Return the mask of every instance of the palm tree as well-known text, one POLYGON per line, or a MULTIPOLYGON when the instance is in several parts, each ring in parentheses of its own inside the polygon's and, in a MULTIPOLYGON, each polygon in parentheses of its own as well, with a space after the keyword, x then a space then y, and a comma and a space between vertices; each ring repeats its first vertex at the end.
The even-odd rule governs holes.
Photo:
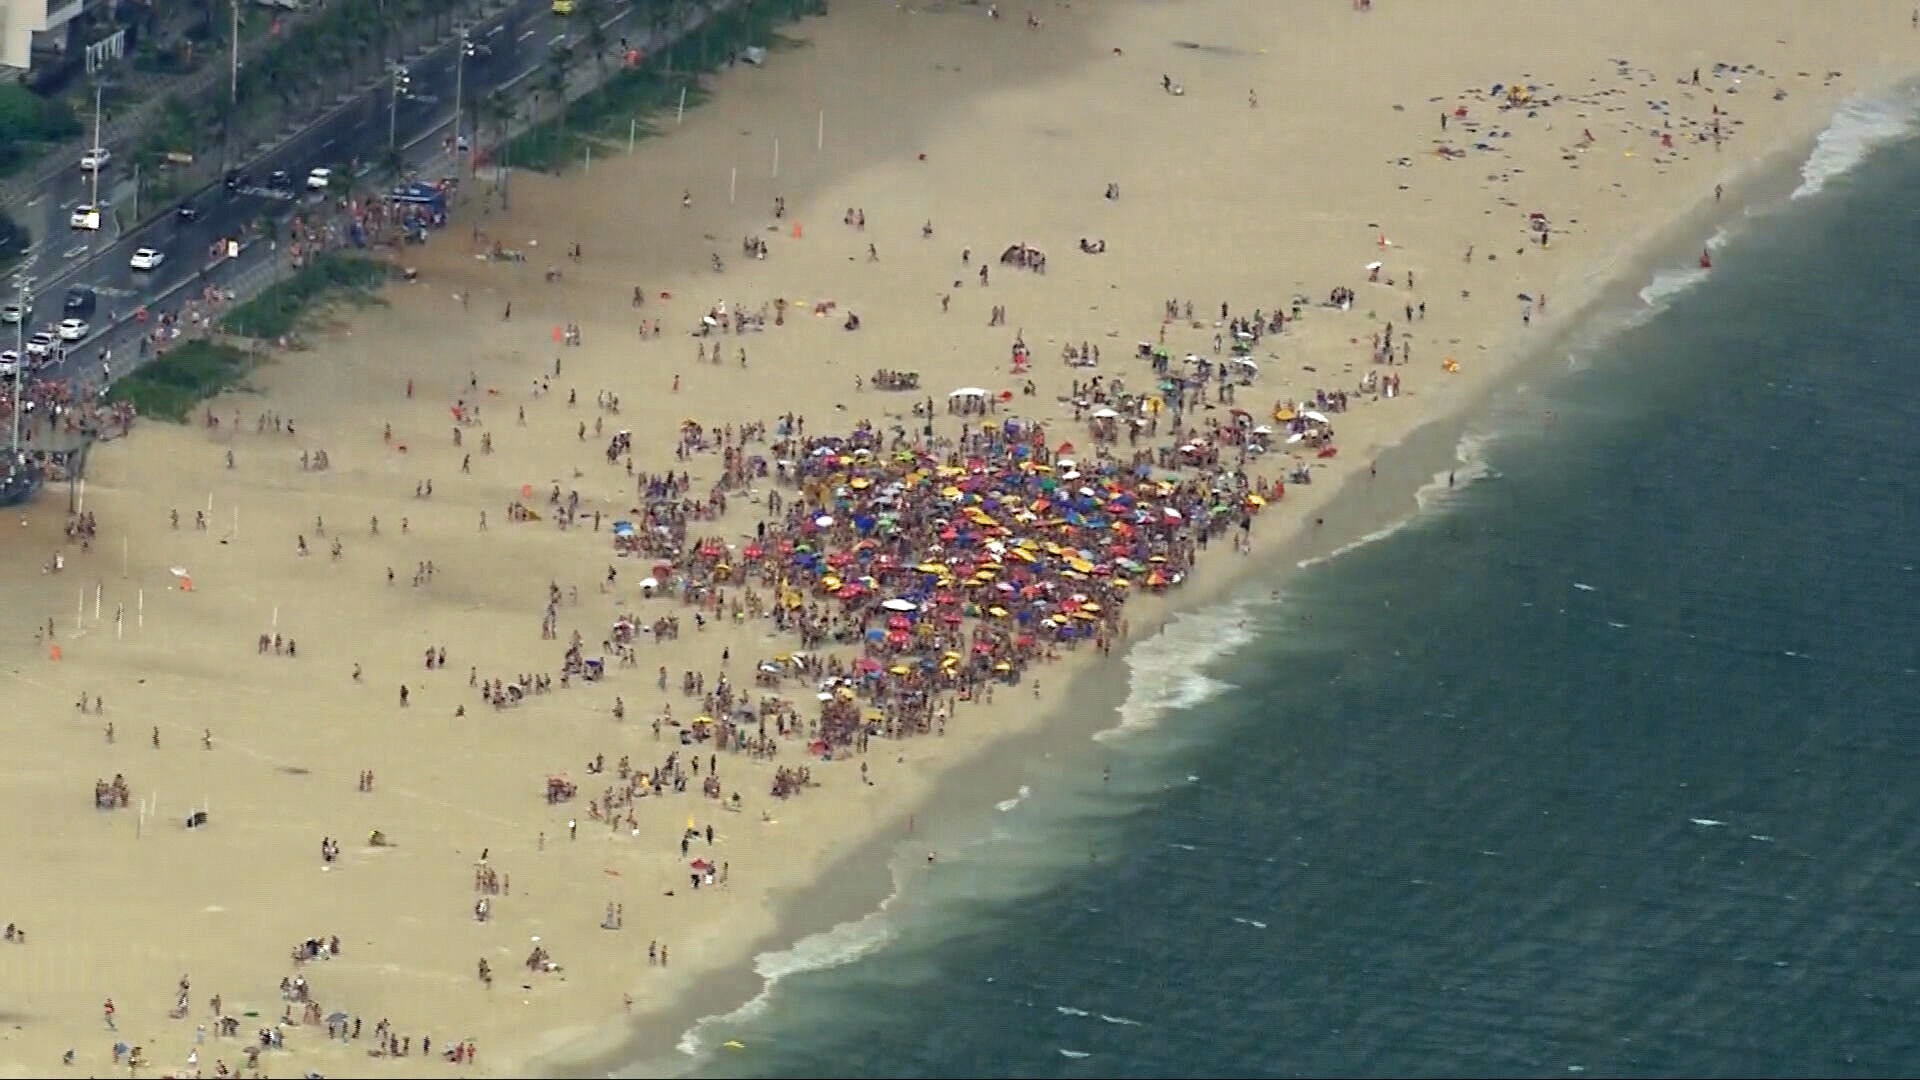
POLYGON ((515 105, 503 90, 496 89, 475 101, 473 105, 476 131, 490 125, 494 128, 496 141, 503 141, 516 113, 515 105))
POLYGON ((670 82, 672 74, 672 56, 670 48, 663 51, 661 44, 672 22, 674 11, 674 0, 647 0, 649 5, 647 14, 649 54, 659 55, 663 74, 670 82))
POLYGON ((609 41, 608 34, 602 24, 606 16, 606 0, 578 0, 575 14, 583 31, 582 40, 592 54, 598 74, 603 82, 606 75, 606 57, 609 41))
POLYGON ((558 42, 550 48, 543 76, 544 86, 555 102, 554 116, 563 117, 567 99, 566 93, 575 57, 572 45, 558 42))

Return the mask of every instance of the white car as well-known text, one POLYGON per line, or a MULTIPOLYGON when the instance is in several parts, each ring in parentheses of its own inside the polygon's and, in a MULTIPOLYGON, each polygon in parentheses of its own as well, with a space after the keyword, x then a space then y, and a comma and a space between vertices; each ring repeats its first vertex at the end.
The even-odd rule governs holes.
POLYGON ((12 350, 0 351, 0 379, 15 377, 20 371, 21 366, 19 354, 12 350))
POLYGON ((333 178, 333 170, 328 167, 316 167, 311 169, 306 179, 306 186, 309 191, 325 191, 330 188, 333 178))
POLYGON ((26 354, 30 357, 46 357, 51 354, 54 344, 54 336, 45 330, 33 334, 27 338, 25 348, 26 354))
POLYGON ((97 231, 101 226, 101 216, 103 208, 88 204, 83 204, 75 207, 70 216, 70 227, 74 229, 97 231))
POLYGON ((87 171, 94 171, 105 168, 112 159, 111 151, 103 147, 96 147, 83 154, 80 160, 80 169, 87 171))
POLYGON ((62 341, 73 342, 83 340, 90 333, 90 326, 88 322, 78 318, 68 318, 61 321, 57 327, 58 336, 62 341))
POLYGON ((17 303, 9 303, 0 307, 0 324, 13 325, 21 322, 25 316, 22 306, 17 303))
POLYGON ((149 271, 157 269, 165 260, 164 252, 151 248, 144 247, 135 251, 130 258, 130 269, 137 271, 149 271))

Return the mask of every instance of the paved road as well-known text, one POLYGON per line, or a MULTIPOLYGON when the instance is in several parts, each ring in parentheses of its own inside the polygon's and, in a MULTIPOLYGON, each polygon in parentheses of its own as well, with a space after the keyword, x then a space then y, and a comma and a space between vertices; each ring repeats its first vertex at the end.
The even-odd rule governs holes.
MULTIPOLYGON (((131 315, 141 305, 170 310, 187 287, 205 282, 246 295, 273 279, 279 261, 266 242, 244 243, 239 258, 208 258, 217 240, 244 236, 263 215, 282 216, 308 197, 303 182, 309 168, 377 160, 387 149, 389 97, 384 86, 355 98, 243 168, 257 183, 230 194, 217 184, 183 201, 197 213, 190 222, 172 211, 120 236, 108 234, 90 240, 60 224, 73 247, 51 246, 18 273, 0 302, 6 302, 24 286, 32 292, 29 331, 59 320, 65 290, 76 283, 93 287, 100 301, 89 333, 53 371, 73 382, 102 382, 101 350, 114 348, 121 375, 135 367, 139 331, 131 315), (158 271, 134 272, 128 264, 132 251, 152 246, 168 256, 158 271), (262 186, 274 170, 285 170, 294 181, 294 191, 277 193, 262 186)), ((569 31, 569 21, 551 15, 550 0, 525 0, 475 25, 471 38, 488 44, 488 51, 464 64, 464 95, 469 105, 493 88, 515 85, 540 71, 551 45, 569 31)), ((409 64, 412 95, 395 110, 398 143, 410 163, 427 167, 433 176, 449 165, 440 148, 452 120, 457 39, 435 47, 409 64)), ((635 46, 652 53, 658 46, 653 34, 634 20, 635 6, 619 7, 605 23, 613 38, 630 37, 635 46)), ((661 35, 669 40, 698 26, 733 0, 690 9, 686 23, 661 35)), ((598 72, 590 60, 576 65, 576 84, 593 79, 598 72)), ((86 200, 84 177, 64 188, 75 203, 86 200)), ((16 348, 14 335, 0 334, 0 348, 16 348)))
MULTIPOLYGON (((76 165, 27 215, 40 239, 31 258, 12 274, 0 302, 27 293, 31 311, 28 332, 59 320, 64 293, 72 285, 92 286, 100 300, 89 339, 70 350, 69 367, 77 369, 76 357, 93 358, 111 328, 141 305, 156 303, 211 272, 221 281, 236 270, 211 254, 221 238, 242 238, 262 216, 280 216, 310 197, 303 183, 312 166, 346 167, 378 160, 386 151, 389 126, 389 90, 384 86, 348 102, 275 149, 242 167, 253 182, 231 194, 218 184, 197 193, 182 203, 197 213, 191 222, 172 212, 120 235, 110 219, 98 233, 69 228, 71 208, 89 200, 91 181, 76 165), (142 246, 161 250, 167 258, 158 270, 137 273, 128 266, 131 253, 142 246), (293 180, 292 190, 272 191, 267 182, 275 170, 285 170, 293 180)), ((566 30, 565 21, 552 15, 548 0, 529 0, 475 27, 472 37, 490 47, 464 63, 468 108, 481 93, 537 71, 545 61, 549 42, 566 30)), ((457 41, 449 41, 409 64, 411 94, 399 100, 394 116, 398 145, 418 147, 411 160, 431 158, 452 118, 457 41)), ((102 195, 125 185, 116 162, 99 181, 102 195)), ((12 333, 0 337, 0 348, 16 348, 12 333)))

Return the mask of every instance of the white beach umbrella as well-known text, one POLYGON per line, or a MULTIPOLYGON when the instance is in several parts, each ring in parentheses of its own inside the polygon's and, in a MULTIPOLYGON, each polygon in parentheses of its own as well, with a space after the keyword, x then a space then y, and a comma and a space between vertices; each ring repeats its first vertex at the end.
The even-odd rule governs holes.
POLYGON ((904 613, 917 611, 918 607, 914 602, 903 598, 893 598, 884 602, 881 606, 887 610, 904 613))
POLYGON ((954 391, 949 394, 949 398, 972 397, 984 397, 987 393, 986 389, 974 387, 964 387, 954 391))

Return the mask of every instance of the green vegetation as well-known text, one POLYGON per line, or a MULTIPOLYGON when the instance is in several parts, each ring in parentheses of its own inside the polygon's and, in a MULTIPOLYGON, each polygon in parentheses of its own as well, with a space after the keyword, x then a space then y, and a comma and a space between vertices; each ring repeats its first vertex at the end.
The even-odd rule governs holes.
POLYGON ((388 263, 357 256, 331 253, 320 255, 286 279, 266 288, 252 299, 232 309, 219 321, 222 330, 257 339, 274 339, 293 331, 304 315, 320 304, 346 298, 365 303, 373 300, 373 291, 390 277, 388 263))
POLYGON ((148 364, 112 384, 109 400, 131 402, 142 416, 185 422, 198 404, 220 392, 238 385, 255 364, 254 355, 234 346, 197 339, 175 347, 148 364))
MULTIPOLYGON (((636 121, 638 134, 655 135, 659 119, 678 107, 682 90, 690 107, 706 97, 698 77, 748 47, 776 49, 794 44, 776 32, 780 25, 824 9, 823 0, 744 0, 729 9, 708 15, 699 27, 664 49, 645 56, 638 66, 623 68, 589 92, 558 110, 551 103, 585 52, 604 71, 606 45, 604 32, 583 30, 583 49, 554 49, 542 74, 533 126, 509 141, 500 158, 511 165, 555 173, 585 158, 589 148, 599 144, 602 152, 624 147, 636 121)), ((683 20, 691 8, 682 0, 652 0, 646 14, 652 29, 659 33, 683 20)), ((583 0, 574 19, 591 14, 592 0, 583 0)), ((582 27, 597 26, 595 18, 585 18, 582 27)))
POLYGON ((31 243, 30 231, 22 226, 3 210, 0 210, 0 271, 9 270, 22 256, 31 243))
POLYGON ((0 175, 11 174, 36 159, 52 145, 80 133, 83 126, 72 108, 64 102, 39 96, 19 83, 0 83, 0 175))
MULTIPOLYGON (((191 98, 172 96, 141 141, 133 157, 150 169, 170 167, 166 155, 203 156, 230 139, 243 140, 272 129, 293 114, 323 110, 341 93, 380 72, 383 63, 413 44, 449 30, 458 16, 477 6, 474 0, 333 0, 322 8, 301 16, 254 6, 241 7, 242 64, 236 103, 225 80, 191 98)), ((180 44, 173 52, 152 54, 146 62, 150 70, 193 70, 212 56, 224 57, 228 47, 225 17, 211 19, 207 40, 180 44)))

